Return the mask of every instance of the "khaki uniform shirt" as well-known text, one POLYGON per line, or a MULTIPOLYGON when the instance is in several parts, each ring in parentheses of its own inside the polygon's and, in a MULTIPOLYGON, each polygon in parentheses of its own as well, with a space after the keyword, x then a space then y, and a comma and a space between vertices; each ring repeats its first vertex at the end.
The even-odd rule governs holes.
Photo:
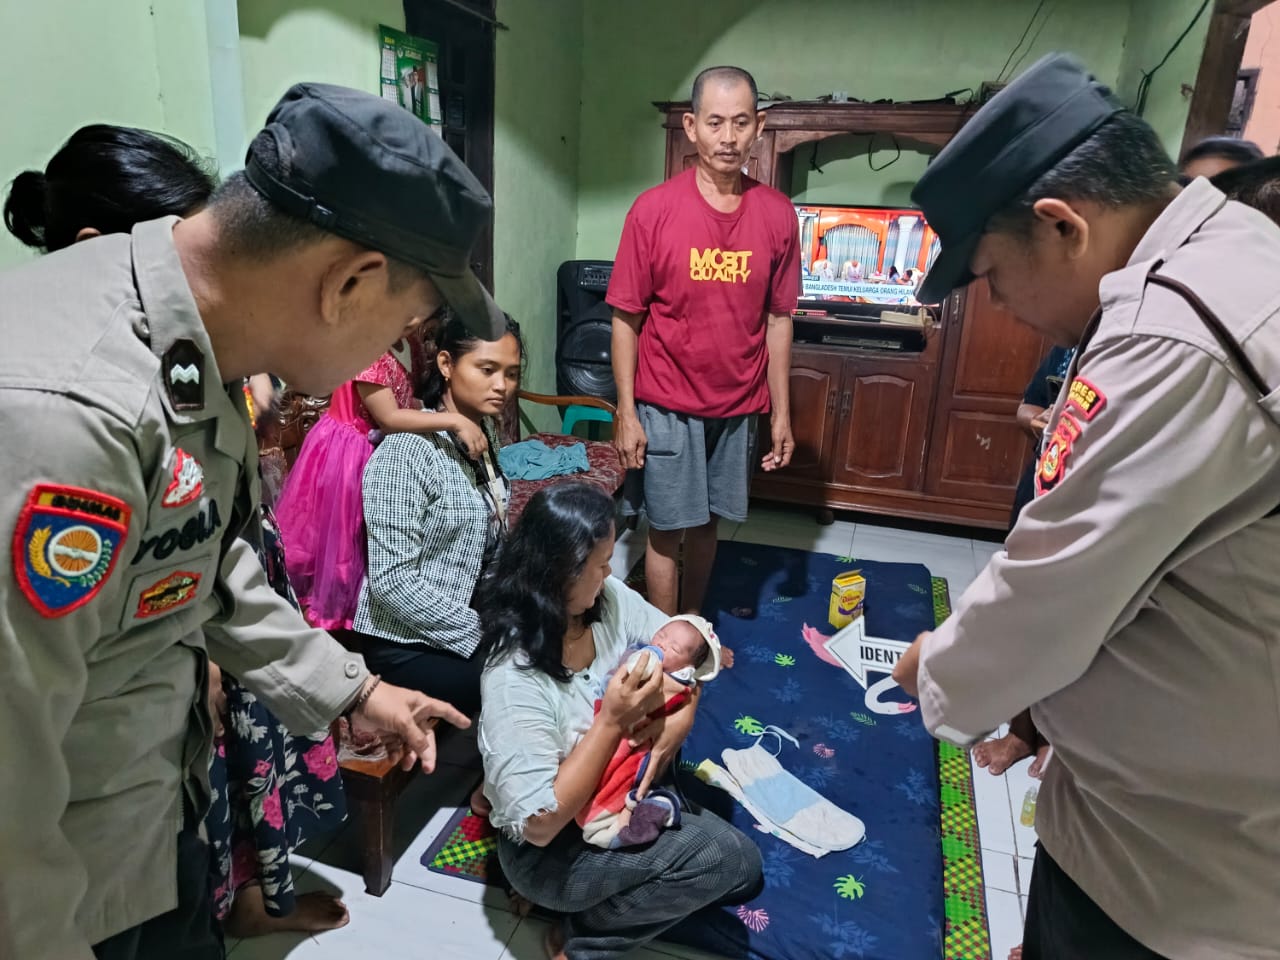
POLYGON ((1005 545, 923 647, 919 676, 923 716, 931 732, 964 744, 1031 705, 1034 721, 1055 749, 1037 802, 1037 831, 1045 849, 1111 918, 1147 947, 1176 960, 1280 957, 1280 516, 1267 516, 1280 502, 1280 390, 1264 400, 1229 360, 1212 333, 1178 294, 1143 282, 1150 265, 1195 291, 1227 327, 1270 386, 1280 385, 1280 233, 1270 221, 1197 179, 1155 221, 1126 267, 1103 278, 1100 321, 1079 351, 1056 405, 1038 475, 1039 495, 1024 511, 1005 545))
POLYGON ((257 508, 256 445, 238 389, 225 387, 172 240, 173 218, 141 224, 132 233, 89 241, 0 276, 0 657, 0 913, 9 931, 0 930, 0 951, 26 960, 90 958, 90 945, 175 907, 176 836, 182 824, 182 785, 199 809, 206 794, 212 728, 206 706, 207 655, 246 684, 294 731, 320 731, 353 699, 368 673, 362 662, 303 619, 269 588, 252 548, 237 536, 257 508))

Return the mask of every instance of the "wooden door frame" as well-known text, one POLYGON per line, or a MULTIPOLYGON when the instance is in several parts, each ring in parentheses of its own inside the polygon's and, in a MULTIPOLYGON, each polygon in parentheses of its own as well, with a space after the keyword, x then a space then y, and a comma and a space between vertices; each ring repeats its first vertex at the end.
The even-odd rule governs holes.
MULTIPOLYGON (((479 77, 479 89, 467 102, 467 165, 492 198, 494 194, 494 133, 496 113, 495 95, 496 81, 496 29, 507 29, 496 20, 496 0, 402 0, 407 32, 442 44, 444 38, 424 27, 434 16, 446 25, 452 22, 478 26, 486 38, 484 54, 487 62, 479 77)), ((472 255, 472 267, 485 287, 492 293, 494 262, 493 221, 481 233, 472 255)), ((442 110, 447 110, 447 104, 441 103, 442 110)))
POLYGON ((1270 4, 1273 0, 1216 0, 1212 13, 1192 96, 1179 155, 1207 136, 1221 135, 1225 129, 1233 98, 1237 76, 1241 67, 1253 15, 1270 4))

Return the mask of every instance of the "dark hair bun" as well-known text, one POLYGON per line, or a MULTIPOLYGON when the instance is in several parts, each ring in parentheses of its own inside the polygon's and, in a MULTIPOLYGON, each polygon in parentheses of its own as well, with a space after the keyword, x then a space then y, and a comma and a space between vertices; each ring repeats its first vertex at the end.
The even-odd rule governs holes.
POLYGON ((47 183, 44 172, 29 170, 18 175, 11 185, 3 207, 4 222, 9 231, 24 244, 33 247, 43 247, 46 222, 47 183))

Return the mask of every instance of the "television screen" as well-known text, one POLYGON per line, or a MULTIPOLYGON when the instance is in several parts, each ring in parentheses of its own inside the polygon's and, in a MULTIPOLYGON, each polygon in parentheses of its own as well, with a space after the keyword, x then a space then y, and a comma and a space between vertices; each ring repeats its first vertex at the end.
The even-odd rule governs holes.
POLYGON ((941 247, 938 238, 917 209, 836 205, 796 204, 801 247, 802 293, 798 308, 837 309, 840 303, 852 303, 919 306, 914 294, 941 247))

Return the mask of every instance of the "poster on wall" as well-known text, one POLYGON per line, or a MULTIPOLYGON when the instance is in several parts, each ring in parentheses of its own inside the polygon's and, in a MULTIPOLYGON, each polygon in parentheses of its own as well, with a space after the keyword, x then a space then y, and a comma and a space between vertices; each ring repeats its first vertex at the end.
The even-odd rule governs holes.
POLYGON ((442 124, 438 71, 438 48, 435 43, 380 24, 379 29, 381 48, 380 89, 382 98, 398 103, 428 124, 437 125, 442 124))

